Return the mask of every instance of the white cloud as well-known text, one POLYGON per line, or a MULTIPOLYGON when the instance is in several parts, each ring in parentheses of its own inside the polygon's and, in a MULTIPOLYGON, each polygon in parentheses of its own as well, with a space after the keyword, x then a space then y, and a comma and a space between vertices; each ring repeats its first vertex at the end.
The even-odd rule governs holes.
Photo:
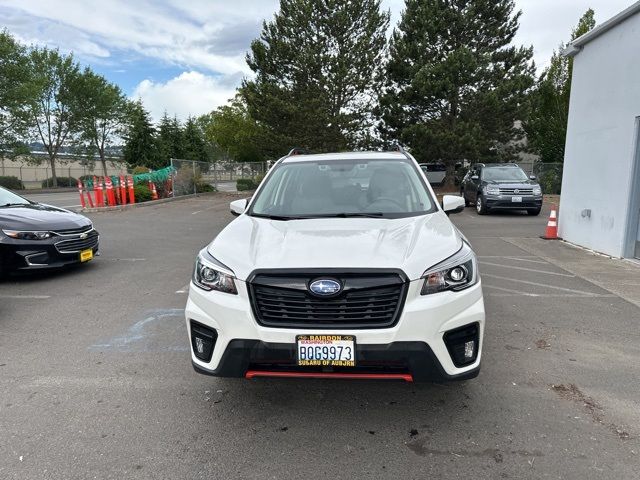
POLYGON ((187 71, 164 83, 156 82, 146 79, 137 85, 132 95, 134 99, 141 98, 145 108, 149 110, 154 120, 158 121, 166 111, 169 116, 177 115, 180 119, 184 120, 190 115, 195 116, 210 112, 217 107, 224 104, 235 95, 235 84, 237 80, 232 81, 228 78, 208 76, 196 71, 187 71))

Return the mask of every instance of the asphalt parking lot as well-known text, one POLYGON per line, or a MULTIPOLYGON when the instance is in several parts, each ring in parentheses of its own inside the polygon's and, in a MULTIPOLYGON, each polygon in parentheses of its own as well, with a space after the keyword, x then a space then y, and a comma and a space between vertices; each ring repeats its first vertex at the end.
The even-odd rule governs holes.
POLYGON ((90 215, 101 235, 101 256, 83 267, 42 277, 12 278, 0 283, 0 479, 172 478, 389 478, 638 479, 640 468, 640 307, 518 246, 520 240, 542 234, 547 217, 507 214, 478 217, 471 208, 451 218, 471 241, 479 257, 488 316, 481 376, 467 383, 419 384, 328 381, 218 379, 198 375, 191 369, 183 310, 195 253, 233 218, 228 212, 229 195, 217 194, 152 207, 90 215))

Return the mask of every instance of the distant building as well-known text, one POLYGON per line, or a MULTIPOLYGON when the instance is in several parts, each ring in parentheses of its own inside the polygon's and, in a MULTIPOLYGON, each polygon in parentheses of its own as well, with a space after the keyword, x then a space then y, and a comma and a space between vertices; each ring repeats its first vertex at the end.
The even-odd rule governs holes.
POLYGON ((559 233, 567 241, 616 257, 640 258, 640 2, 636 2, 624 11, 572 42, 565 51, 565 55, 574 57, 574 61, 559 219, 559 233))

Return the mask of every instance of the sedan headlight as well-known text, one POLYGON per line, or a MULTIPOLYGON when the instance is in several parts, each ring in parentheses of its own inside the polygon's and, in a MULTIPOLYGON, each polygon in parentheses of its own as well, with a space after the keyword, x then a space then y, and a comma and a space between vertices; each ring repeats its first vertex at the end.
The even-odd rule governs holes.
POLYGON ((231 294, 237 294, 237 290, 235 285, 233 272, 203 250, 198 256, 195 266, 193 276, 193 283, 198 287, 204 290, 210 291, 214 290, 231 294))
POLYGON ((46 231, 22 231, 4 230, 3 228, 2 232, 7 236, 11 238, 17 239, 28 240, 42 240, 50 238, 54 235, 50 232, 46 231))
POLYGON ((534 186, 533 189, 533 195, 538 196, 542 194, 541 187, 539 186, 534 186))
POLYGON ((500 194, 500 190, 499 187, 490 185, 486 186, 485 185, 484 190, 485 194, 490 195, 498 195, 500 194))
POLYGON ((423 274, 424 282, 421 292, 422 295, 426 295, 449 290, 457 291, 462 290, 476 284, 478 280, 477 261, 474 253, 469 245, 464 241, 462 247, 457 253, 440 263, 430 268, 423 274))

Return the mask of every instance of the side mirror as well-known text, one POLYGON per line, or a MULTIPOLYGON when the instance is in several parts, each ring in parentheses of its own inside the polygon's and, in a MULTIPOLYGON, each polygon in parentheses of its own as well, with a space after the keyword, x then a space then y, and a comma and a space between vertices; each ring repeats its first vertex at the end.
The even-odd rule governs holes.
POLYGON ((529 176, 530 180, 536 180, 536 176, 535 175, 531 175, 529 176))
POLYGON ((444 211, 447 215, 454 213, 459 213, 463 211, 465 207, 465 201, 462 197, 454 195, 444 195, 442 202, 442 206, 444 211))
POLYGON ((472 177, 471 175, 471 180, 475 181, 479 180, 479 176, 475 175, 473 175, 472 177))
POLYGON ((238 216, 242 214, 243 214, 246 209, 248 203, 248 199, 239 199, 241 200, 237 200, 230 202, 230 211, 234 216, 238 216))

